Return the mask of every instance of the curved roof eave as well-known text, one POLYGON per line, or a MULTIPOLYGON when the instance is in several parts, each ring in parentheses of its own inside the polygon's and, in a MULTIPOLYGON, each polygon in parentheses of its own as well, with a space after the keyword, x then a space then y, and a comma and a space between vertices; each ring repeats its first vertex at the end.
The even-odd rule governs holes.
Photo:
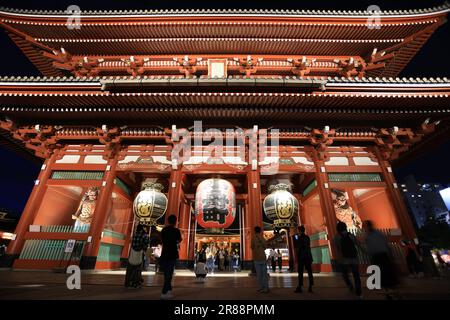
MULTIPOLYGON (((276 17, 321 18, 373 18, 375 13, 382 18, 425 18, 430 16, 446 14, 450 11, 450 4, 446 1, 443 5, 430 8, 420 9, 394 10, 369 11, 367 10, 274 10, 252 9, 200 9, 154 10, 84 10, 79 11, 79 14, 87 18, 131 18, 160 17, 178 17, 182 16, 209 17, 219 16, 234 17, 276 17)), ((65 18, 72 17, 74 11, 70 12, 61 10, 33 10, 6 8, 0 8, 0 14, 19 17, 30 18, 65 18)))

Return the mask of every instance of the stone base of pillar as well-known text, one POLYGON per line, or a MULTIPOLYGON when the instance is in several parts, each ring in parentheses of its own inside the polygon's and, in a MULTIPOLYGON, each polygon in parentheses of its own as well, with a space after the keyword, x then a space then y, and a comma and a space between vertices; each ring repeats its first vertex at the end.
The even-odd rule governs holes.
POLYGON ((0 257, 0 268, 10 268, 12 267, 15 260, 19 258, 19 254, 7 254, 0 257))
POLYGON ((87 270, 95 269, 95 268, 97 257, 93 256, 82 256, 80 262, 80 269, 87 270))

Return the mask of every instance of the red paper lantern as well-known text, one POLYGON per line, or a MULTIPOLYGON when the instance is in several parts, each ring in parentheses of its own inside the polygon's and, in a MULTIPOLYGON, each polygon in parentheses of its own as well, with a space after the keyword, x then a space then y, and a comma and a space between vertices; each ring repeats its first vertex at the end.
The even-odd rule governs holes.
POLYGON ((195 211, 198 224, 204 228, 219 229, 224 229, 230 226, 234 221, 236 210, 235 189, 231 183, 222 179, 207 179, 200 183, 197 188, 195 200, 195 211))

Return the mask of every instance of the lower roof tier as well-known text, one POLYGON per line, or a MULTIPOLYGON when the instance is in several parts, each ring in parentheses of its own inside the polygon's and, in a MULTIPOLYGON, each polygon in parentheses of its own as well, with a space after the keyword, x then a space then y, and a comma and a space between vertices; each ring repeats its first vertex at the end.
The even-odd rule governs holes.
POLYGON ((96 124, 103 123, 124 124, 156 124, 163 120, 175 123, 188 123, 194 120, 203 120, 215 123, 235 123, 239 125, 250 123, 287 124, 294 122, 306 124, 349 125, 361 126, 380 125, 387 126, 394 125, 407 126, 419 124, 429 117, 434 121, 447 121, 450 116, 450 81, 446 79, 360 79, 338 78, 319 79, 285 78, 276 77, 263 79, 251 78, 232 78, 220 79, 198 78, 144 78, 0 78, 0 114, 20 123, 63 124, 96 124))

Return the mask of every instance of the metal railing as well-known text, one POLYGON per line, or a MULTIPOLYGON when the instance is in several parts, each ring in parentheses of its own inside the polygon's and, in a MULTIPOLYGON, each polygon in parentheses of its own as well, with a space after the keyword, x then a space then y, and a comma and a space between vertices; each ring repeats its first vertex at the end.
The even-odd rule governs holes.
MULTIPOLYGON (((20 255, 19 259, 40 260, 68 260, 71 256, 70 252, 65 252, 67 240, 42 240, 33 239, 29 240, 26 240, 23 248, 20 255)), ((85 241, 77 241, 77 253, 72 256, 72 260, 75 257, 81 258, 81 254, 85 243, 85 241)))
POLYGON ((50 225, 48 226, 41 226, 41 232, 45 232, 66 233, 87 233, 89 230, 89 225, 79 226, 76 227, 72 225, 50 225))

